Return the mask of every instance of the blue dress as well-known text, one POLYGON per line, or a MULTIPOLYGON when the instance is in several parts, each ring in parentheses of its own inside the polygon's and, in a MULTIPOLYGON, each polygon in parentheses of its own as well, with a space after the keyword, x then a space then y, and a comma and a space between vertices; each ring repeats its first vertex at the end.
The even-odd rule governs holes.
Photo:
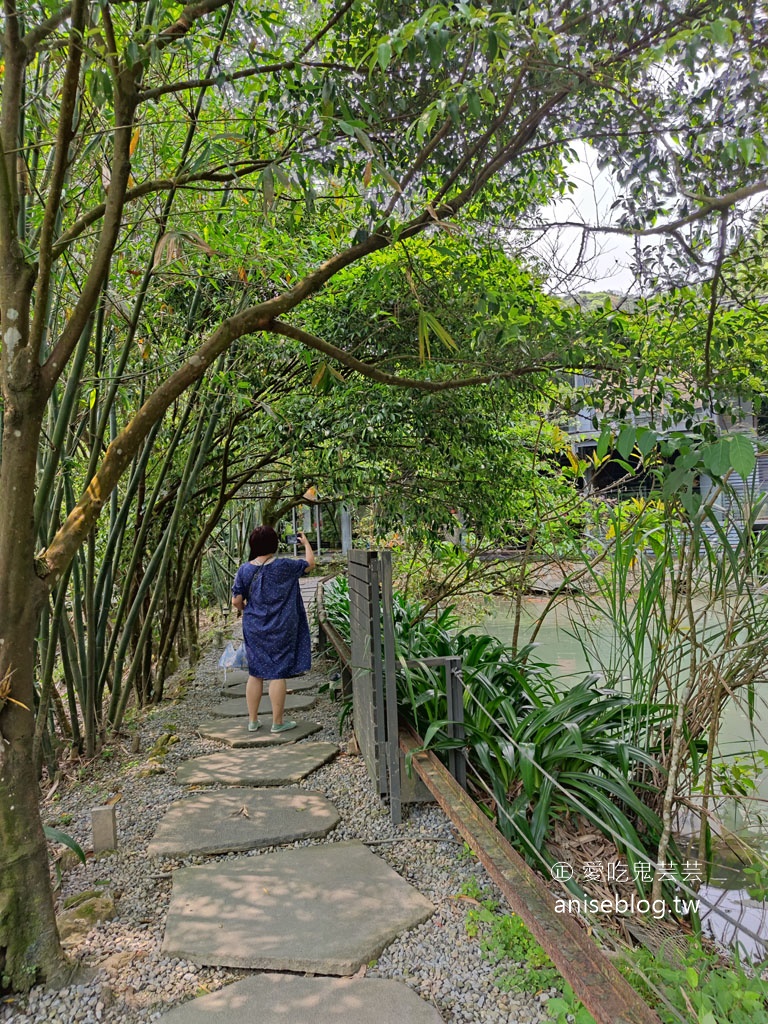
POLYGON ((243 614, 243 635, 250 675, 270 680, 292 677, 307 671, 311 666, 311 648, 309 627, 298 581, 309 567, 308 562, 303 559, 277 558, 262 565, 254 565, 249 562, 240 566, 232 588, 233 597, 239 595, 247 602, 243 614))

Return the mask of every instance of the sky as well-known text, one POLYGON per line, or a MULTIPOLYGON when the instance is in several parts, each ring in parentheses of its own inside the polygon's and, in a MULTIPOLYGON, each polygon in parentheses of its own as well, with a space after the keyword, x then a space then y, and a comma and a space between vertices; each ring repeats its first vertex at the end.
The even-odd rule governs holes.
MULTIPOLYGON (((578 260, 582 241, 582 232, 576 228, 561 228, 551 230, 533 246, 534 250, 550 269, 549 281, 553 291, 560 293, 571 291, 613 291, 623 293, 633 290, 635 279, 631 269, 632 257, 632 240, 626 236, 593 234, 588 236, 583 257, 586 262, 571 281, 566 281, 578 260)), ((596 152, 584 143, 573 146, 579 153, 579 160, 569 165, 570 176, 576 187, 571 195, 545 207, 541 215, 544 222, 574 221, 594 225, 611 223, 611 205, 618 194, 609 168, 598 170, 596 152)))

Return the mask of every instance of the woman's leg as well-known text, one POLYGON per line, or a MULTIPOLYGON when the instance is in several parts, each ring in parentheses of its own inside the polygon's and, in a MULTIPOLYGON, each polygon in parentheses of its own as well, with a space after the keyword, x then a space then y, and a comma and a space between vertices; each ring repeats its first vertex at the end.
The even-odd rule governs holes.
POLYGON ((269 695, 272 708, 272 717, 273 725, 283 725, 284 710, 286 694, 286 683, 285 679, 274 679, 269 681, 269 695))
POLYGON ((286 693, 286 680, 282 678, 269 681, 269 693, 272 709, 273 720, 271 732, 281 732, 291 730, 296 727, 296 721, 284 721, 284 712, 286 693))
POLYGON ((263 678, 257 677, 249 674, 246 686, 246 699, 250 722, 254 723, 258 721, 258 711, 263 693, 263 678))

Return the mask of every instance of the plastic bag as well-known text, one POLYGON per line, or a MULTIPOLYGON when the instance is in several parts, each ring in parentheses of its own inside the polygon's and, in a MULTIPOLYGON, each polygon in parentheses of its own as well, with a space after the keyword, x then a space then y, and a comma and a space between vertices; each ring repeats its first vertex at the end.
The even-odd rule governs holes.
POLYGON ((229 642, 226 646, 219 661, 219 667, 223 668, 226 676, 226 672, 232 670, 248 670, 247 658, 244 644, 242 644, 236 649, 233 643, 229 642))

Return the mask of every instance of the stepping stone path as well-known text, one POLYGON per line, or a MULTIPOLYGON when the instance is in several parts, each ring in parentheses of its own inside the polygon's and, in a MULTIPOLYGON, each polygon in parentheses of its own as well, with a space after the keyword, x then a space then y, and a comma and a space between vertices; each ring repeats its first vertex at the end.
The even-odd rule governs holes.
POLYGON ((322 794, 298 789, 271 789, 263 791, 251 789, 236 788, 225 791, 217 790, 197 794, 173 803, 159 823, 147 854, 179 857, 240 852, 306 838, 325 836, 341 820, 335 807, 322 794))
MULTIPOLYGON (((227 675, 221 694, 229 697, 236 696, 245 696, 245 689, 248 676, 246 672, 236 671, 229 671, 227 675)), ((317 688, 317 680, 310 675, 286 680, 288 694, 317 688)))
POLYGON ((247 732, 247 724, 241 719, 214 719, 201 723, 197 730, 202 737, 218 740, 234 748, 257 747, 285 744, 292 744, 321 730, 321 724, 301 719, 296 720, 297 724, 295 729, 286 732, 274 734, 270 733, 271 719, 260 716, 262 727, 258 732, 247 732))
POLYGON ((261 750, 228 750, 202 756, 183 763, 177 770, 176 776, 178 783, 188 785, 210 785, 218 783, 230 786, 258 786, 267 787, 288 785, 296 783, 333 758, 340 749, 333 743, 311 742, 261 750))
POLYGON ((310 1024, 440 1024, 442 1019, 438 1012, 404 984, 397 981, 377 979, 304 978, 278 974, 263 974, 232 984, 221 990, 175 1008, 159 1019, 163 1024, 253 1024, 257 1021, 310 1024))
MULTIPOLYGON (((217 717, 247 717, 249 713, 246 702, 244 697, 235 697, 211 708, 210 713, 217 717)), ((285 699, 285 708, 286 712, 310 709, 316 703, 317 697, 313 695, 287 695, 285 699)), ((272 708, 269 696, 265 695, 259 705, 259 713, 271 715, 272 708)))
POLYGON ((350 975, 374 958, 401 932, 414 927, 432 915, 434 906, 362 843, 356 840, 279 851, 274 853, 176 870, 173 877, 173 889, 162 949, 166 955, 207 965, 341 975, 350 975))
MULTIPOLYGON (((168 955, 204 965, 337 976, 352 975, 374 958, 401 933, 430 918, 434 906, 362 843, 355 840, 317 844, 178 869, 173 874, 173 887, 162 950, 168 955)), ((294 842, 301 837, 324 837, 339 821, 338 812, 323 795, 301 788, 273 788, 302 779, 339 752, 334 743, 296 743, 322 728, 318 723, 302 719, 288 732, 271 735, 268 717, 258 732, 248 733, 244 719, 245 673, 229 673, 228 700, 211 713, 225 716, 201 723, 198 734, 227 744, 230 749, 190 760, 178 767, 177 779, 181 784, 238 786, 199 792, 173 803, 158 826, 148 854, 184 857, 196 854, 231 853, 294 842)), ((398 981, 331 977, 316 978, 262 973, 175 1008, 158 1018, 164 1024, 248 1024, 256 1019, 284 1024, 403 1024, 438 1024, 442 1019, 435 1009, 398 981)), ((309 689, 317 683, 310 679, 289 681, 291 689, 309 689)), ((314 595, 314 588, 303 588, 305 602, 314 595)), ((286 710, 309 706, 290 702, 286 710)))

